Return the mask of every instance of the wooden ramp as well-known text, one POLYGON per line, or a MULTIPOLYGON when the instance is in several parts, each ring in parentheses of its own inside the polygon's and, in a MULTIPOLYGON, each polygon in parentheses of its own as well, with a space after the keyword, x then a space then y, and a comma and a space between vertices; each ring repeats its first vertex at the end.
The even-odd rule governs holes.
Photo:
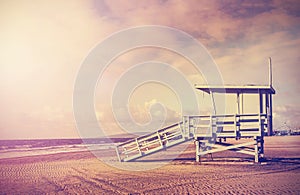
POLYGON ((200 161, 200 157, 204 155, 227 150, 234 151, 240 153, 251 155, 255 157, 255 162, 259 162, 259 157, 263 155, 263 137, 267 132, 266 126, 267 126, 266 114, 248 114, 240 115, 234 114, 236 115, 221 115, 199 116, 184 116, 183 121, 164 128, 152 133, 132 139, 117 146, 116 149, 119 161, 124 162, 132 161, 182 143, 192 140, 194 140, 196 145, 196 161, 200 161), (245 143, 231 144, 218 141, 217 140, 228 139, 226 138, 239 140, 242 138, 252 138, 252 141, 245 143), (254 148, 250 149, 251 144, 254 148))
POLYGON ((190 134, 186 132, 182 122, 173 125, 169 126, 147 135, 144 135, 128 141, 117 146, 116 150, 118 155, 119 161, 124 162, 132 161, 145 156, 158 152, 165 149, 185 142, 190 140, 195 137, 188 135, 190 134))

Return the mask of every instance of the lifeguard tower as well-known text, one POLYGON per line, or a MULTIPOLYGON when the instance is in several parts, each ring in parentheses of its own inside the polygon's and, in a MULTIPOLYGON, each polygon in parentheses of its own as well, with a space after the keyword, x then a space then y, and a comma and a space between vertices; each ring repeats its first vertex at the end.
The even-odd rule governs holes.
POLYGON ((272 85, 272 67, 271 58, 269 58, 269 85, 261 85, 229 86, 231 85, 219 86, 195 85, 195 88, 211 95, 213 101, 216 93, 222 93, 226 95, 232 94, 236 96, 236 113, 220 115, 216 114, 197 116, 184 116, 182 122, 169 126, 147 135, 141 136, 118 145, 116 149, 119 161, 124 162, 131 161, 188 141, 194 140, 196 144, 196 161, 200 163, 202 155, 211 154, 227 150, 254 156, 254 162, 258 163, 264 154, 264 136, 273 134, 272 123, 272 95, 276 93, 272 85), (251 94, 257 96, 258 108, 256 113, 244 113, 243 107, 248 102, 244 102, 244 96, 251 94), (234 144, 223 142, 228 139, 239 140, 234 144), (247 141, 239 143, 238 141, 247 137, 247 141))

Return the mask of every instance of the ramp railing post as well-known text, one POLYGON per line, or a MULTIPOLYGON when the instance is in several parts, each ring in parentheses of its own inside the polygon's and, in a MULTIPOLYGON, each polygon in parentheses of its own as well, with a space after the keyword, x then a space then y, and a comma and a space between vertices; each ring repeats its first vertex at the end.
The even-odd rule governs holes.
POLYGON ((160 144, 163 148, 164 147, 161 137, 159 133, 160 132, 157 132, 157 136, 160 144))
POLYGON ((119 149, 117 145, 115 148, 116 152, 119 162, 122 162, 119 152, 119 149))
POLYGON ((142 152, 139 145, 138 139, 136 137, 135 141, 136 141, 137 148, 140 154, 141 156, 142 154, 142 152))

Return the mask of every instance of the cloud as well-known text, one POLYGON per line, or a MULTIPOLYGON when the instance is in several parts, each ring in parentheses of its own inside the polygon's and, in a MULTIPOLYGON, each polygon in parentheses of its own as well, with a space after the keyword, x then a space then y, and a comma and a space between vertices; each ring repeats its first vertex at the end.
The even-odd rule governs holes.
MULTIPOLYGON (((263 84, 268 83, 267 72, 267 59, 270 55, 273 60, 274 86, 278 93, 274 97, 274 110, 276 117, 275 123, 280 123, 280 118, 291 121, 291 126, 298 125, 296 118, 299 112, 298 99, 300 93, 298 72, 300 33, 299 5, 298 1, 200 1, 171 1, 155 0, 151 1, 92 1, 60 2, 56 1, 42 2, 25 2, 2 1, 0 8, 0 84, 1 96, 0 107, 7 112, 1 115, 1 137, 26 137, 26 133, 22 134, 21 129, 27 128, 26 132, 36 138, 54 135, 59 137, 76 136, 77 132, 72 116, 72 91, 77 72, 83 60, 94 46, 111 34, 119 30, 140 25, 165 25, 182 30, 192 35, 206 47, 217 63, 224 79, 225 83, 242 84, 252 83, 263 84), (280 110, 282 106, 289 111, 280 110), (291 118, 286 117, 287 112, 291 118)), ((119 132, 109 107, 111 97, 109 93, 121 74, 134 64, 147 60, 157 60, 168 63, 178 69, 192 82, 203 82, 203 78, 198 73, 185 59, 171 52, 153 48, 131 51, 119 57, 110 65, 101 81, 100 90, 96 91, 96 104, 98 115, 109 129, 110 133, 119 132), (97 102, 99 96, 103 102, 97 102)), ((139 103, 131 105, 131 109, 135 117, 142 122, 149 120, 149 114, 142 100, 160 99, 156 97, 145 99, 141 96, 140 100, 136 99, 139 103)), ((175 102, 166 106, 167 111, 170 115, 169 121, 177 120, 178 110, 175 102)), ((168 97, 168 93, 162 91, 163 103, 168 97)), ((175 38, 166 36, 166 40, 175 38)))
POLYGON ((257 1, 243 1, 243 0, 238 2, 236 1, 227 1, 220 6, 220 10, 234 18, 250 18, 263 13, 271 11, 274 7, 272 6, 272 2, 271 0, 265 1, 255 0, 257 1))

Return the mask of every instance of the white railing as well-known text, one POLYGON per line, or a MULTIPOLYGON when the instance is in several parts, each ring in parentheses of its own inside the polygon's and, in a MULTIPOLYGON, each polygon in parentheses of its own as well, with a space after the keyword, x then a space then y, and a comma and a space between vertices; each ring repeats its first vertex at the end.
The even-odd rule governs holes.
POLYGON ((247 114, 239 115, 226 115, 184 116, 182 122, 169 126, 152 133, 124 142, 116 147, 118 157, 120 161, 130 161, 156 152, 161 150, 184 142, 198 137, 209 138, 242 138, 259 136, 263 136, 267 131, 267 119, 265 114, 247 114))
POLYGON ((136 159, 161 150, 165 148, 173 146, 181 143, 186 141, 187 139, 184 133, 185 133, 182 126, 182 123, 178 123, 173 125, 172 125, 159 130, 157 132, 151 133, 147 135, 141 136, 123 143, 117 146, 117 153, 120 161, 128 161, 136 159))
POLYGON ((232 138, 241 138, 246 137, 261 136, 267 133, 267 118, 266 114, 243 114, 241 115, 238 114, 234 115, 213 115, 207 116, 209 115, 197 116, 185 116, 183 122, 185 127, 188 127, 187 131, 192 134, 196 137, 209 137, 232 138))

